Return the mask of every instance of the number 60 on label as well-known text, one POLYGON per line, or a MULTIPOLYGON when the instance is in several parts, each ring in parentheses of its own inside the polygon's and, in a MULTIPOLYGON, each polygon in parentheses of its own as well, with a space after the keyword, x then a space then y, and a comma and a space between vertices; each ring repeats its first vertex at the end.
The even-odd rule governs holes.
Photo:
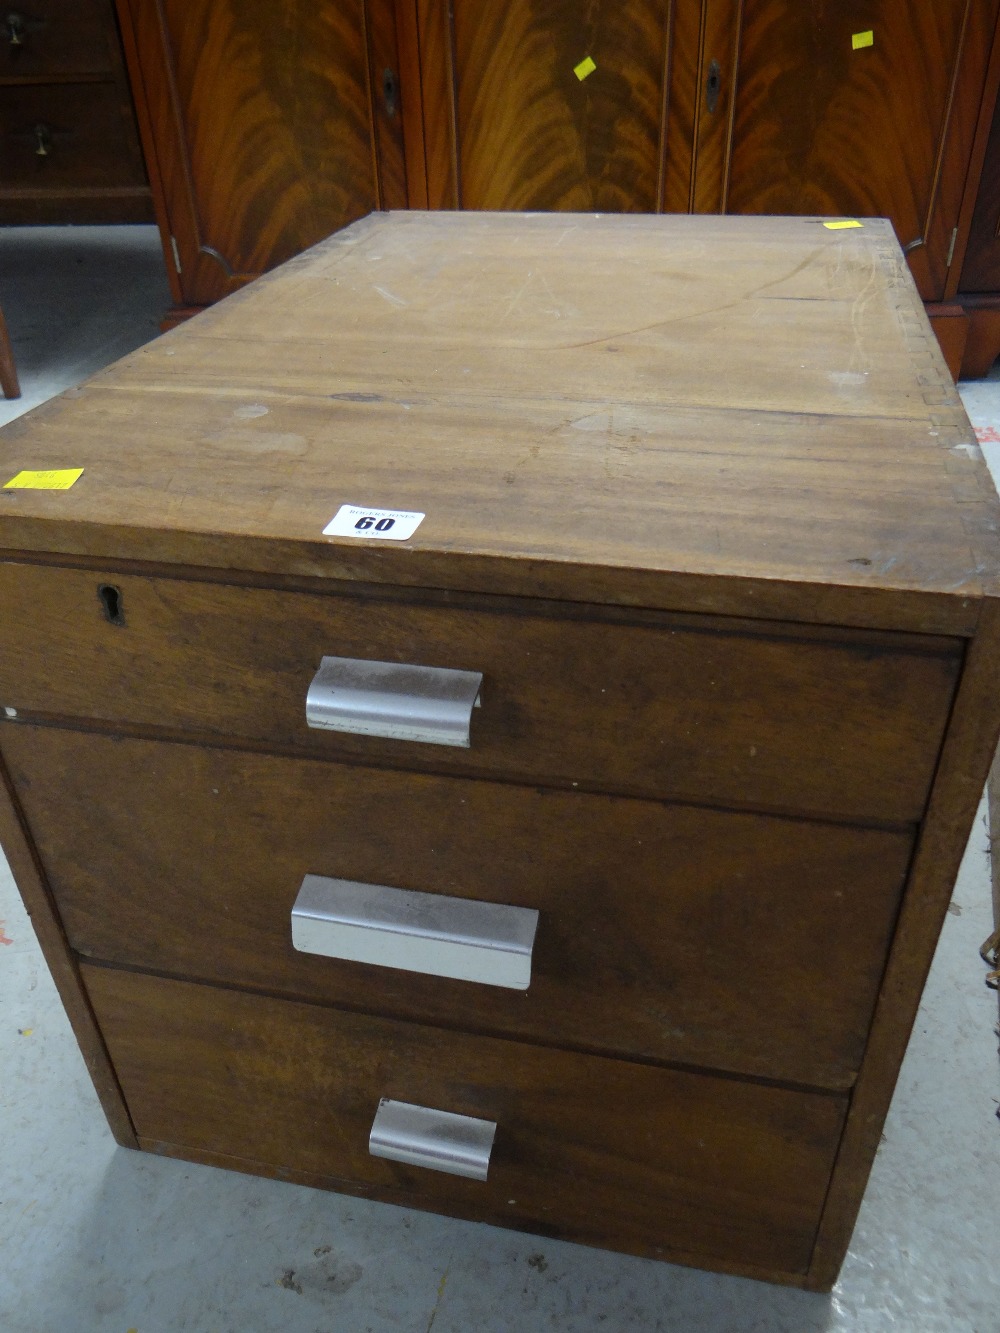
POLYGON ((405 540, 412 536, 426 515, 422 513, 368 508, 344 504, 323 531, 324 535, 372 539, 405 540))

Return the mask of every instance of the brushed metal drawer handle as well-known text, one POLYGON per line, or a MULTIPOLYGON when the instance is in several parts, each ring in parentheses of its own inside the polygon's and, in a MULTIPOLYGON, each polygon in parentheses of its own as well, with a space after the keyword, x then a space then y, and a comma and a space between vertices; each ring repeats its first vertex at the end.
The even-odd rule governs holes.
POLYGON ((311 728, 469 748, 472 709, 480 704, 481 673, 441 668, 324 656, 307 692, 306 721, 311 728))
POLYGON ((292 946, 301 952, 524 991, 530 984, 533 946, 539 914, 537 910, 399 889, 307 874, 291 910, 292 946))
POLYGON ((497 1124, 494 1122, 382 1098, 375 1116, 370 1135, 369 1149, 370 1155, 486 1182, 497 1124))

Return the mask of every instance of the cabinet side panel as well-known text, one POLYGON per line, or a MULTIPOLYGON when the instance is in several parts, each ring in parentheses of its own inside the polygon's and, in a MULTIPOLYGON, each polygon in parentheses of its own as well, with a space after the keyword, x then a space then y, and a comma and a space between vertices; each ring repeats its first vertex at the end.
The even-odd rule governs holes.
POLYGON ((871 1030, 867 1050, 853 1098, 809 1272, 809 1285, 815 1289, 828 1290, 835 1280, 849 1242, 951 894, 996 746, 1000 722, 996 685, 997 656, 1000 651, 1000 601, 985 602, 978 634, 970 647, 914 861, 871 1030))
POLYGON ((6 855, 34 929, 114 1136, 120 1145, 134 1148, 138 1146, 133 1126, 99 1028, 82 984, 78 967, 71 953, 39 863, 4 762, 0 755, 0 845, 6 855))

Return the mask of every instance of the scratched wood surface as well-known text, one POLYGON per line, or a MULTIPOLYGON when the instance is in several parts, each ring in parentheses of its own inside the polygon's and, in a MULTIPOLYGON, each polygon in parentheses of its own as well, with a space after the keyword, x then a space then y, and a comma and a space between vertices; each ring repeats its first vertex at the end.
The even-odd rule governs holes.
POLYGON ((977 599, 996 577, 998 503, 985 466, 887 223, 836 233, 809 219, 404 213, 373 216, 71 392, 7 426, 0 441, 3 469, 84 466, 83 478, 69 492, 0 491, 0 546, 31 549, 509 592, 541 592, 710 610, 971 632, 977 599), (322 537, 322 529, 343 502, 425 512, 412 540, 374 544, 322 537))

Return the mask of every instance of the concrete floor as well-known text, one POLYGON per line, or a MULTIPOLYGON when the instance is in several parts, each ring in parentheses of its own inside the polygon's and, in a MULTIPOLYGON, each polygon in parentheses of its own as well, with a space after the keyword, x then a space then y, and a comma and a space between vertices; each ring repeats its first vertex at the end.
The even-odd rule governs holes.
MULTIPOLYGON (((678 1330, 682 1333, 996 1333, 1000 1328, 1000 1137, 996 994, 985 988, 978 946, 992 928, 985 806, 976 822, 847 1262, 833 1295, 819 1296, 670 1266, 121 1150, 113 1143, 7 868, 0 862, 0 1317, 1 1333, 384 1333, 508 1333, 678 1330)), ((0 423, 153 336, 168 299, 157 238, 152 228, 0 230, 0 301, 8 318, 26 392, 21 404, 0 405, 0 423)), ((1000 381, 972 387, 968 402, 986 451, 1000 459, 1000 381)))

